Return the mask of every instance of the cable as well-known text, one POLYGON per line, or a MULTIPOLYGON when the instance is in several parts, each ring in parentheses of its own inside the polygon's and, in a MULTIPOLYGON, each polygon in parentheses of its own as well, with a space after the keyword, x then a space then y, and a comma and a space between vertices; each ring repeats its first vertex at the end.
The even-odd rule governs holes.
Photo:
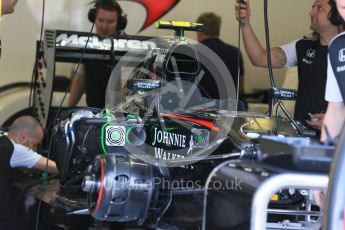
MULTIPOLYGON (((32 74, 30 91, 29 96, 29 108, 32 109, 33 107, 32 99, 34 91, 34 87, 36 87, 35 82, 35 78, 38 65, 38 62, 37 64, 39 57, 37 49, 38 50, 42 50, 42 49, 41 45, 43 44, 42 41, 42 36, 44 23, 45 7, 45 0, 43 0, 42 10, 41 27, 40 34, 40 38, 39 43, 40 47, 39 48, 37 44, 36 51, 36 55, 33 69, 32 74)), ((1 15, 1 11, 2 1, 0 0, 0 13, 1 15)), ((48 161, 48 159, 45 170, 46 171, 47 171, 48 161)), ((15 208, 14 216, 16 216, 16 210, 15 208)), ((40 207, 41 201, 42 199, 41 199, 39 205, 40 207)), ((42 196, 41 198, 43 197, 43 193, 42 192, 42 196)))
MULTIPOLYGON (((35 87, 36 87, 35 81, 35 77, 39 66, 38 63, 38 61, 41 57, 43 50, 43 30, 44 26, 45 8, 45 0, 43 0, 42 5, 42 12, 41 21, 40 36, 39 41, 36 46, 36 54, 33 71, 32 72, 32 76, 31 81, 32 87, 30 88, 29 101, 29 108, 31 108, 32 109, 34 107, 32 99, 35 87)), ((44 63, 41 64, 44 65, 44 63)))
POLYGON ((282 118, 280 114, 278 114, 278 110, 279 106, 277 106, 277 111, 276 115, 277 119, 276 124, 275 136, 278 136, 280 131, 281 125, 281 120, 282 118))
POLYGON ((39 40, 42 41, 43 37, 44 20, 45 10, 45 0, 43 0, 42 11, 42 16, 41 20, 42 24, 41 22, 40 38, 39 40))
MULTIPOLYGON (((87 46, 91 37, 92 33, 95 23, 93 23, 90 30, 89 35, 82 52, 78 63, 73 73, 73 77, 76 74, 83 59, 84 55, 86 51, 87 46)), ((60 112, 64 101, 71 87, 72 83, 72 81, 71 81, 68 86, 65 92, 54 118, 53 127, 56 127, 56 123, 58 119, 58 116, 60 112)), ((42 192, 42 194, 40 198, 38 206, 37 213, 36 221, 35 230, 38 230, 38 226, 40 213, 41 205, 43 197, 44 194, 46 190, 46 186, 44 186, 42 192)), ((50 141, 48 149, 48 152, 46 164, 44 172, 47 172, 49 159, 52 146, 53 139, 53 135, 51 135, 50 141)))
POLYGON ((101 128, 101 145, 104 155, 108 154, 107 153, 107 150, 105 146, 106 145, 105 142, 106 142, 105 139, 105 128, 110 124, 111 120, 111 116, 108 114, 110 114, 109 110, 107 110, 105 111, 105 115, 107 118, 106 124, 105 122, 101 128))
MULTIPOLYGON (((159 223, 160 223, 161 219, 168 209, 169 208, 172 201, 172 189, 169 189, 168 192, 168 199, 165 205, 166 206, 161 207, 160 210, 160 215, 158 215, 155 222, 155 226, 158 227, 159 223)), ((163 175, 164 176, 166 177, 169 182, 171 179, 169 171, 166 171, 166 175, 163 175)), ((166 165, 159 162, 156 163, 161 164, 160 169, 162 166, 166 167, 166 165)), ((162 175, 162 173, 160 174, 162 175)))
POLYGON ((238 110, 239 99, 240 81, 240 58, 241 52, 240 54, 241 42, 241 28, 243 25, 243 21, 241 18, 238 23, 238 41, 237 64, 237 81, 236 98, 236 114, 238 110))
MULTIPOLYGON (((279 106, 276 106, 275 116, 277 117, 278 115, 279 106)), ((273 109, 273 108, 272 107, 272 109, 273 109)))
POLYGON ((273 74, 273 70, 271 60, 271 59, 270 40, 269 35, 268 14, 267 3, 269 1, 265 0, 264 1, 264 22, 265 32, 265 36, 267 59, 268 68, 271 87, 276 87, 274 78, 273 74))
MULTIPOLYGON (((1 31, 1 24, 2 10, 2 0, 0 0, 0 33, 1 31)), ((0 59, 1 57, 1 47, 2 49, 1 42, 1 38, 0 41, 0 59)))
MULTIPOLYGON (((270 43, 269 34, 268 15, 268 11, 267 6, 268 0, 264 0, 264 19, 265 33, 266 49, 267 57, 267 61, 269 73, 269 77, 271 85, 271 87, 276 87, 276 86, 273 74, 273 70, 271 60, 271 56, 270 43)), ((287 110, 283 104, 279 99, 278 101, 278 106, 280 106, 282 110, 289 120, 294 126, 299 134, 303 137, 305 137, 305 136, 299 125, 297 123, 292 117, 287 110)))
POLYGON ((90 130, 91 130, 92 126, 90 126, 85 134, 82 144, 81 149, 80 148, 81 152, 85 153, 85 145, 86 139, 88 135, 90 130))

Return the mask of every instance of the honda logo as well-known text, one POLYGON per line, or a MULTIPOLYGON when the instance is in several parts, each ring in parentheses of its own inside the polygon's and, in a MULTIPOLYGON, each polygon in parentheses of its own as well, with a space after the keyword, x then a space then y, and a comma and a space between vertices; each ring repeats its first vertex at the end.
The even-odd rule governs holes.
POLYGON ((306 53, 307 57, 309 58, 313 58, 315 56, 316 52, 316 50, 311 48, 307 50, 306 53))
POLYGON ((339 62, 345 62, 345 48, 340 50, 339 51, 339 62))

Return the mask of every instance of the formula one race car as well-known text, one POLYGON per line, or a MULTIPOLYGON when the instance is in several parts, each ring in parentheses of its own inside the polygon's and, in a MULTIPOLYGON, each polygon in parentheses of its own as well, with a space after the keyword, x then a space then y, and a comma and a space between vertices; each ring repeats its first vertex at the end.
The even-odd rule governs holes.
POLYGON ((126 85, 129 91, 124 100, 120 101, 122 91, 117 89, 120 79, 134 55, 129 52, 119 61, 112 73, 108 84, 105 109, 83 108, 64 109, 57 117, 53 131, 52 153, 60 171, 60 185, 55 202, 67 212, 73 214, 82 213, 89 214, 98 221, 121 222, 133 222, 137 225, 155 229, 199 229, 202 223, 203 199, 207 177, 216 166, 229 159, 241 159, 256 160, 259 148, 258 137, 262 135, 271 135, 289 137, 299 136, 296 127, 287 120, 252 114, 240 111, 242 107, 236 98, 236 90, 229 72, 221 60, 210 50, 185 39, 184 30, 202 30, 202 25, 193 23, 164 21, 156 24, 157 28, 174 29, 177 36, 154 42, 161 45, 147 52, 142 61, 135 65, 131 64, 130 77, 126 85), (202 77, 212 77, 217 84, 219 97, 215 98, 208 97, 204 89, 198 85, 202 77))

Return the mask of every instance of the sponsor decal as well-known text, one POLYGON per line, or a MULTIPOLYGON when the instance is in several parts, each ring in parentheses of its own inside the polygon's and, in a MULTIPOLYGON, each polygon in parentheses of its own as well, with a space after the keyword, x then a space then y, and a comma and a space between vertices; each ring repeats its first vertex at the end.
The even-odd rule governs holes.
POLYGON ((305 58, 303 58, 302 61, 307 64, 310 65, 312 64, 312 61, 305 58))
MULTIPOLYGON (((105 38, 107 39, 102 39, 97 36, 92 36, 89 41, 87 45, 88 48, 104 50, 109 50, 113 47, 114 50, 148 50, 153 49, 157 47, 156 43, 152 41, 143 41, 132 39, 134 40, 124 39, 113 39, 105 38)), ((74 47, 83 48, 86 44, 89 36, 79 36, 78 34, 74 34, 60 33, 56 38, 56 46, 69 47, 74 47)))
POLYGON ((124 146, 125 144, 125 138, 126 128, 123 126, 107 126, 106 129, 106 145, 109 146, 124 146))
POLYGON ((339 62, 345 62, 345 48, 340 50, 339 51, 339 62))
POLYGON ((338 66, 337 68, 337 72, 341 72, 345 71, 345 65, 341 66, 338 66))
POLYGON ((310 60, 314 58, 316 54, 316 50, 312 48, 310 48, 306 51, 305 55, 307 56, 303 58, 302 61, 303 62, 309 65, 310 65, 314 62, 312 60, 310 60))
POLYGON ((203 148, 207 146, 209 142, 209 131, 204 129, 192 129, 191 131, 192 133, 190 141, 189 149, 187 153, 187 155, 190 155, 193 151, 193 149, 194 147, 199 148, 203 148))
POLYGON ((306 51, 306 56, 310 58, 314 58, 316 53, 316 50, 311 48, 306 51))
POLYGON ((159 159, 168 160, 180 159, 185 158, 183 155, 178 154, 174 153, 170 153, 170 152, 163 150, 165 149, 155 147, 155 157, 159 159))
MULTIPOLYGON (((169 146, 173 146, 182 148, 186 148, 186 136, 184 135, 172 132, 163 131, 155 127, 153 140, 151 144, 154 146, 158 144, 163 144, 169 146)), ((167 151, 162 148, 154 147, 155 155, 156 158, 167 160, 172 160, 177 159, 184 158, 184 156, 176 153, 172 153, 167 151)))
POLYGON ((202 148, 207 146, 209 142, 209 131, 204 129, 192 129, 192 145, 195 147, 202 148))
POLYGON ((133 86, 134 87, 142 90, 143 89, 156 89, 158 88, 160 84, 157 82, 135 82, 133 86))
POLYGON ((160 130, 157 128, 155 128, 154 134, 154 138, 152 144, 153 146, 157 144, 157 143, 172 146, 180 147, 185 148, 186 146, 186 136, 184 135, 171 132, 168 132, 160 130))

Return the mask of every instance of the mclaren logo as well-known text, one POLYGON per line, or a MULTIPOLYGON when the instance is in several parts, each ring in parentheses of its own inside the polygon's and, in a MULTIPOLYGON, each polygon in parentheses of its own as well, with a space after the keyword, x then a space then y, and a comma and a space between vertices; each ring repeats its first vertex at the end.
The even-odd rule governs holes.
MULTIPOLYGON (((92 36, 89 41, 87 46, 90 48, 102 50, 109 50, 113 47, 114 50, 126 50, 124 51, 133 50, 143 50, 154 49, 158 45, 152 41, 143 41, 132 39, 134 40, 124 39, 102 39, 96 36, 92 36)), ((79 48, 84 47, 88 40, 88 36, 79 36, 78 34, 74 34, 60 33, 56 38, 56 45, 62 47, 74 47, 79 48)))
POLYGON ((315 54, 316 54, 316 50, 311 48, 306 51, 306 56, 309 58, 314 58, 315 54))
POLYGON ((339 62, 345 62, 345 49, 341 49, 340 51, 339 49, 339 62))
POLYGON ((156 21, 162 17, 170 11, 180 0, 133 0, 136 2, 144 6, 145 9, 147 13, 146 19, 141 29, 139 30, 141 31, 153 24, 156 21))

